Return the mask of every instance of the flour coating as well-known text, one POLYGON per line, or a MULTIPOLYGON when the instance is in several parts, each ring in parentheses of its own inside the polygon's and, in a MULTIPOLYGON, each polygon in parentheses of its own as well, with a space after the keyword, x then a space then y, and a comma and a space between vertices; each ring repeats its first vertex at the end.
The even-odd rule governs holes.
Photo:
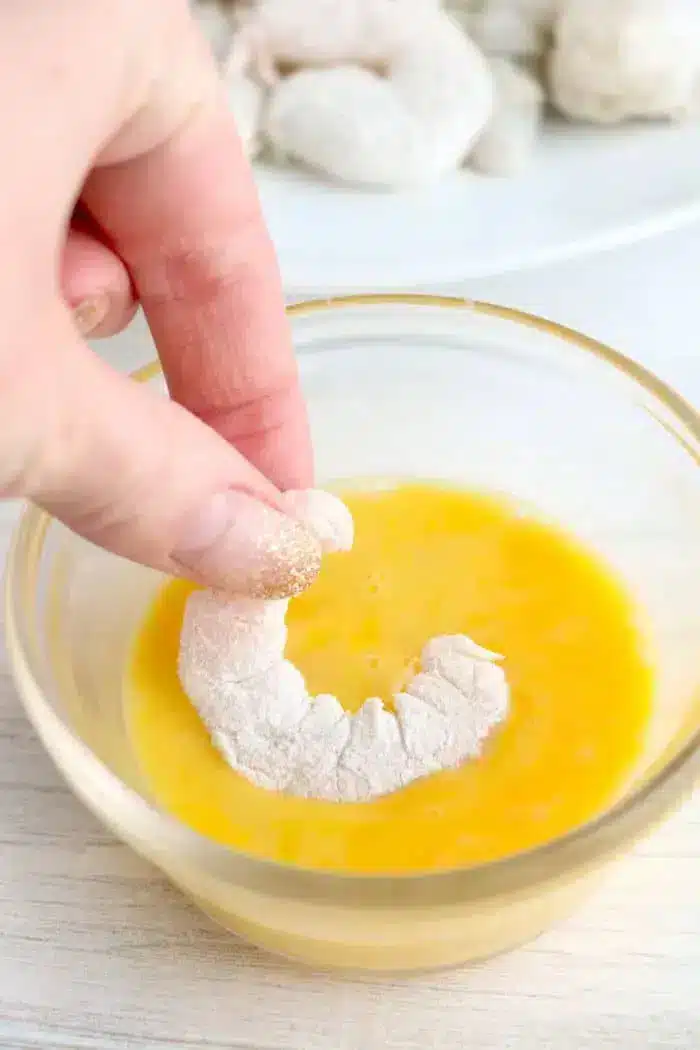
MULTIPOLYGON (((379 698, 369 698, 355 715, 348 713, 332 695, 309 696, 302 674, 285 658, 287 601, 240 599, 212 591, 196 591, 188 598, 182 628, 179 662, 180 681, 222 755, 232 768, 263 788, 298 796, 341 802, 361 802, 395 791, 424 776, 455 767, 478 756, 489 733, 508 716, 509 688, 498 656, 462 635, 436 637, 427 643, 421 655, 420 670, 393 700, 394 711, 387 710, 379 698)), ((352 519, 345 505, 328 493, 313 491, 286 494, 287 512, 316 531, 325 551, 348 549, 352 543, 352 519)))

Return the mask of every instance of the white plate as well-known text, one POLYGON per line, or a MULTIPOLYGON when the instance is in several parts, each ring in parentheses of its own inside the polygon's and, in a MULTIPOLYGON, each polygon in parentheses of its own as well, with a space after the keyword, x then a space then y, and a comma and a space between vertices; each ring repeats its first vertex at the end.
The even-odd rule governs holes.
POLYGON ((457 283, 632 242, 700 218, 700 126, 603 129, 557 124, 548 128, 532 165, 520 176, 503 180, 462 172, 430 189, 398 194, 362 191, 330 185, 298 171, 258 168, 258 180, 263 206, 280 258, 285 288, 290 295, 359 290, 384 290, 457 283))

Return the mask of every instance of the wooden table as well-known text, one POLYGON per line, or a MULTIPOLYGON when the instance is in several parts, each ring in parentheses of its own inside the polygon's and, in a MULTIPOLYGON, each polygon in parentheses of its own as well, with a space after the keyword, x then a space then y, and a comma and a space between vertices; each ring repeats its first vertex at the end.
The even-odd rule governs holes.
MULTIPOLYGON (((696 1050, 700 1045, 700 796, 612 873, 605 887, 575 918, 529 947, 474 969, 407 981, 356 982, 305 973, 259 954, 211 925, 153 870, 107 834, 66 789, 24 718, 0 650, 0 1046, 13 1050, 83 1048, 156 1050, 167 1047, 254 1050, 696 1050)), ((676 237, 660 262, 654 252, 622 253, 622 262, 550 271, 542 277, 476 284, 469 293, 537 309, 583 327, 634 352, 674 380, 688 396, 700 402, 700 354, 688 307, 696 295, 700 261, 700 231, 696 231, 697 250, 676 237), (666 307, 655 296, 635 325, 640 287, 660 271, 673 276, 666 307), (678 296, 687 305, 671 338, 668 327, 678 311, 678 296)), ((0 506, 0 556, 2 560, 17 508, 0 506)), ((119 359, 124 366, 142 357, 143 347, 132 345, 119 359)))

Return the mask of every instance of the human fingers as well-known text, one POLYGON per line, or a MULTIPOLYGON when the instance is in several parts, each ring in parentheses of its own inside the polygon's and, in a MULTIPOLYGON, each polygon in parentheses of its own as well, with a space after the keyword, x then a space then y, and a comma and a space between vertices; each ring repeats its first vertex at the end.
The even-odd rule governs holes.
MULTIPOLYGON (((0 352, 0 391, 3 397, 3 425, 0 446, 0 494, 30 497, 87 538, 129 558, 239 593, 288 595, 313 578, 320 555, 315 538, 280 513, 278 491, 222 437, 183 408, 113 373, 82 343, 65 306, 58 271, 69 217, 96 159, 115 176, 138 172, 140 162, 166 155, 169 144, 188 142, 187 129, 202 127, 202 114, 225 111, 215 100, 218 83, 198 63, 181 20, 185 0, 155 0, 147 5, 111 0, 98 10, 86 0, 72 0, 59 7, 35 2, 3 9, 0 45, 6 65, 14 63, 14 91, 22 100, 22 121, 8 122, 9 152, 17 161, 8 169, 8 192, 0 210, 4 275, 2 317, 7 337, 0 352), (87 57, 98 54, 108 22, 116 42, 91 69, 87 57), (36 179, 51 163, 51 179, 36 179), (60 55, 61 77, 55 77, 55 56, 60 55), (86 77, 96 90, 85 92, 86 77)), ((201 315, 226 292, 227 279, 206 264, 231 242, 228 237, 214 245, 213 256, 203 238, 177 245, 177 223, 187 234, 188 222, 175 215, 160 247, 147 227, 123 239, 128 255, 98 216, 106 241, 131 272, 131 259, 142 263, 141 282, 153 297, 152 317, 159 326, 158 306, 169 317, 157 277, 185 271, 184 287, 201 315)), ((267 242, 266 287, 278 286, 275 302, 266 304, 284 321, 283 304, 271 249, 267 242)), ((170 322, 161 328, 168 346, 177 347, 176 327, 170 322)), ((144 186, 152 201, 159 199, 158 186, 144 186)), ((99 204, 99 172, 95 177, 95 197, 99 204)), ((237 141, 228 121, 228 141, 237 141)), ((205 323, 197 338, 209 338, 205 323)))
POLYGON ((85 189, 85 201, 127 266, 154 337, 172 396, 226 439, 280 487, 304 487, 312 483, 312 456, 305 407, 302 399, 276 259, 263 219, 254 182, 209 59, 202 59, 194 31, 177 53, 177 66, 165 72, 161 83, 188 81, 187 105, 176 115, 169 95, 161 109, 167 115, 160 130, 150 113, 146 149, 136 150, 143 140, 132 122, 127 141, 113 140, 103 166, 92 172, 85 189))
POLYGON ((118 554, 166 572, 191 578, 204 584, 255 597, 286 597, 308 586, 318 571, 321 554, 317 538, 281 511, 278 491, 218 434, 162 394, 113 371, 83 344, 62 303, 28 337, 27 359, 39 347, 51 346, 51 353, 42 353, 36 368, 18 369, 5 377, 3 427, 10 439, 0 447, 0 495, 30 498, 87 539, 118 554))
POLYGON ((64 298, 71 310, 78 330, 84 337, 97 338, 114 335, 128 325, 137 310, 132 283, 126 268, 117 255, 95 235, 73 225, 69 230, 63 250, 60 280, 64 298))

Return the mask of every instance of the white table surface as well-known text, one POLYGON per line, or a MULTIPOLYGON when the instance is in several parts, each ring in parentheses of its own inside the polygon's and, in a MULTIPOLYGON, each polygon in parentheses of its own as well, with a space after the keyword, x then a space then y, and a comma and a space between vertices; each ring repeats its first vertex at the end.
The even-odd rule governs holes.
MULTIPOLYGON (((409 981, 354 982, 302 972, 257 953, 211 925, 155 872, 103 830, 65 788, 22 714, 0 644, 0 1048, 206 1048, 246 1050, 602 1050, 700 1047, 700 796, 696 799, 616 870, 596 897, 566 924, 518 952, 473 969, 409 981)), ((700 404, 700 344, 696 306, 700 281, 700 227, 609 255, 505 278, 471 282, 460 293, 526 308, 580 328, 635 356, 700 404)), ((122 367, 133 367, 149 354, 147 341, 136 331, 103 350, 122 367)), ((0 507, 0 557, 4 554, 17 507, 0 507)))

